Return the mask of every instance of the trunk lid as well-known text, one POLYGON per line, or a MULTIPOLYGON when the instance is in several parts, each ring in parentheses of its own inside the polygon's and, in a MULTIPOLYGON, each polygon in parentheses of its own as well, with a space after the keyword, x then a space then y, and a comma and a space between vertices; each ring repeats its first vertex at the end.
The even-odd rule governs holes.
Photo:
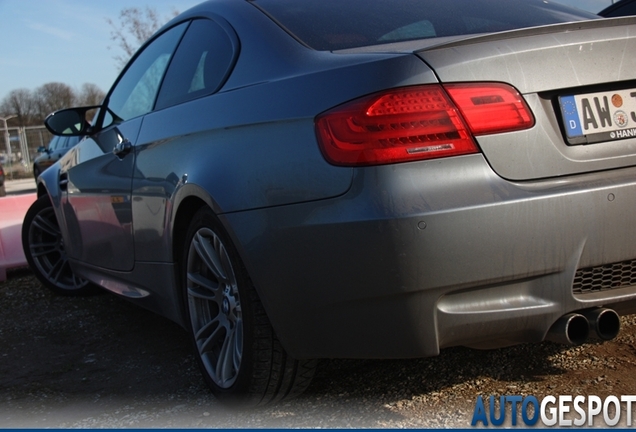
POLYGON ((519 90, 532 110, 536 123, 533 128, 523 131, 482 136, 477 137, 477 141, 492 168, 502 177, 513 180, 528 180, 619 168, 636 165, 636 17, 586 21, 529 28, 462 39, 416 51, 417 55, 432 68, 442 83, 455 82, 494 81, 509 83, 519 90))

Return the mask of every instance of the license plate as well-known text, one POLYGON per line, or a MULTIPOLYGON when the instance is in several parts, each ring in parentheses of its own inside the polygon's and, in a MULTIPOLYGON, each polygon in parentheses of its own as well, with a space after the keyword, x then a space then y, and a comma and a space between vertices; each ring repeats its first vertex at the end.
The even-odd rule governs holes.
POLYGON ((559 97, 559 103, 563 118, 567 139, 570 144, 586 144, 630 138, 636 137, 636 89, 622 90, 563 96, 559 97))

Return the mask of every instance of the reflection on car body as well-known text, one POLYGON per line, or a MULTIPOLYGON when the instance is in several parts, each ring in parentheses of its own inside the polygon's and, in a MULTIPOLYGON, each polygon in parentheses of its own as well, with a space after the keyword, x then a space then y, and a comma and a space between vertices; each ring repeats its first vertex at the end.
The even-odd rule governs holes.
POLYGON ((600 16, 607 17, 618 17, 625 16, 636 15, 636 1, 632 0, 620 0, 604 9, 598 13, 600 16))
POLYGON ((36 180, 43 171, 61 158, 69 149, 77 144, 82 137, 76 136, 54 136, 47 146, 49 147, 41 147, 37 149, 40 155, 35 158, 33 162, 33 173, 36 180))
POLYGON ((508 8, 493 0, 404 0, 389 3, 375 0, 214 0, 191 9, 167 24, 145 45, 122 72, 91 124, 82 120, 86 109, 62 110, 47 118, 48 129, 61 136, 87 136, 38 179, 38 199, 25 218, 22 241, 30 264, 44 285, 63 294, 83 294, 98 284, 183 325, 189 331, 206 381, 220 398, 266 403, 297 395, 309 385, 318 358, 398 358, 431 356, 450 346, 489 348, 547 339, 581 344, 590 336, 611 340, 619 332, 619 315, 636 310, 636 287, 631 283, 636 267, 636 228, 629 217, 636 205, 636 139, 627 136, 589 139, 586 133, 567 135, 565 113, 589 95, 625 94, 636 89, 636 18, 607 19, 542 0, 511 0, 508 8))

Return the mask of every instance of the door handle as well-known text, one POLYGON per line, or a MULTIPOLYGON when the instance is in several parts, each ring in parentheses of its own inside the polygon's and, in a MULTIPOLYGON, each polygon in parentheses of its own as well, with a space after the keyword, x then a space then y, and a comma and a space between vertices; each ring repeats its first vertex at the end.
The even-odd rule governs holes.
POLYGON ((132 149, 132 143, 127 139, 125 138, 117 144, 113 149, 113 154, 117 156, 119 159, 123 159, 126 155, 130 153, 132 149))

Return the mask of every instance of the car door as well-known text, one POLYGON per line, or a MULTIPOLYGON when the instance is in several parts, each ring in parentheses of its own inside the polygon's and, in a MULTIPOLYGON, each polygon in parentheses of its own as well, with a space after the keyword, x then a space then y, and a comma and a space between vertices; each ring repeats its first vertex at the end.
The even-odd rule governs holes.
POLYGON ((187 178, 187 161, 193 158, 186 143, 194 131, 192 124, 201 129, 208 127, 204 121, 196 121, 199 112, 190 102, 212 95, 222 87, 230 73, 238 57, 239 43, 237 36, 227 22, 217 17, 215 20, 204 18, 192 20, 167 71, 157 98, 155 110, 146 116, 136 146, 135 176, 133 182, 133 201, 132 206, 137 260, 143 261, 166 261, 171 259, 171 249, 166 246, 166 230, 171 197, 176 187, 187 178))
POLYGON ((105 99, 105 103, 97 117, 96 125, 99 131, 85 139, 71 150, 61 163, 60 184, 62 191, 62 210, 70 244, 65 245, 69 258, 102 268, 120 271, 130 271, 134 265, 134 251, 131 203, 131 189, 135 155, 134 148, 144 115, 153 109, 159 87, 177 45, 187 25, 183 23, 164 32, 147 45, 129 64, 105 99))

